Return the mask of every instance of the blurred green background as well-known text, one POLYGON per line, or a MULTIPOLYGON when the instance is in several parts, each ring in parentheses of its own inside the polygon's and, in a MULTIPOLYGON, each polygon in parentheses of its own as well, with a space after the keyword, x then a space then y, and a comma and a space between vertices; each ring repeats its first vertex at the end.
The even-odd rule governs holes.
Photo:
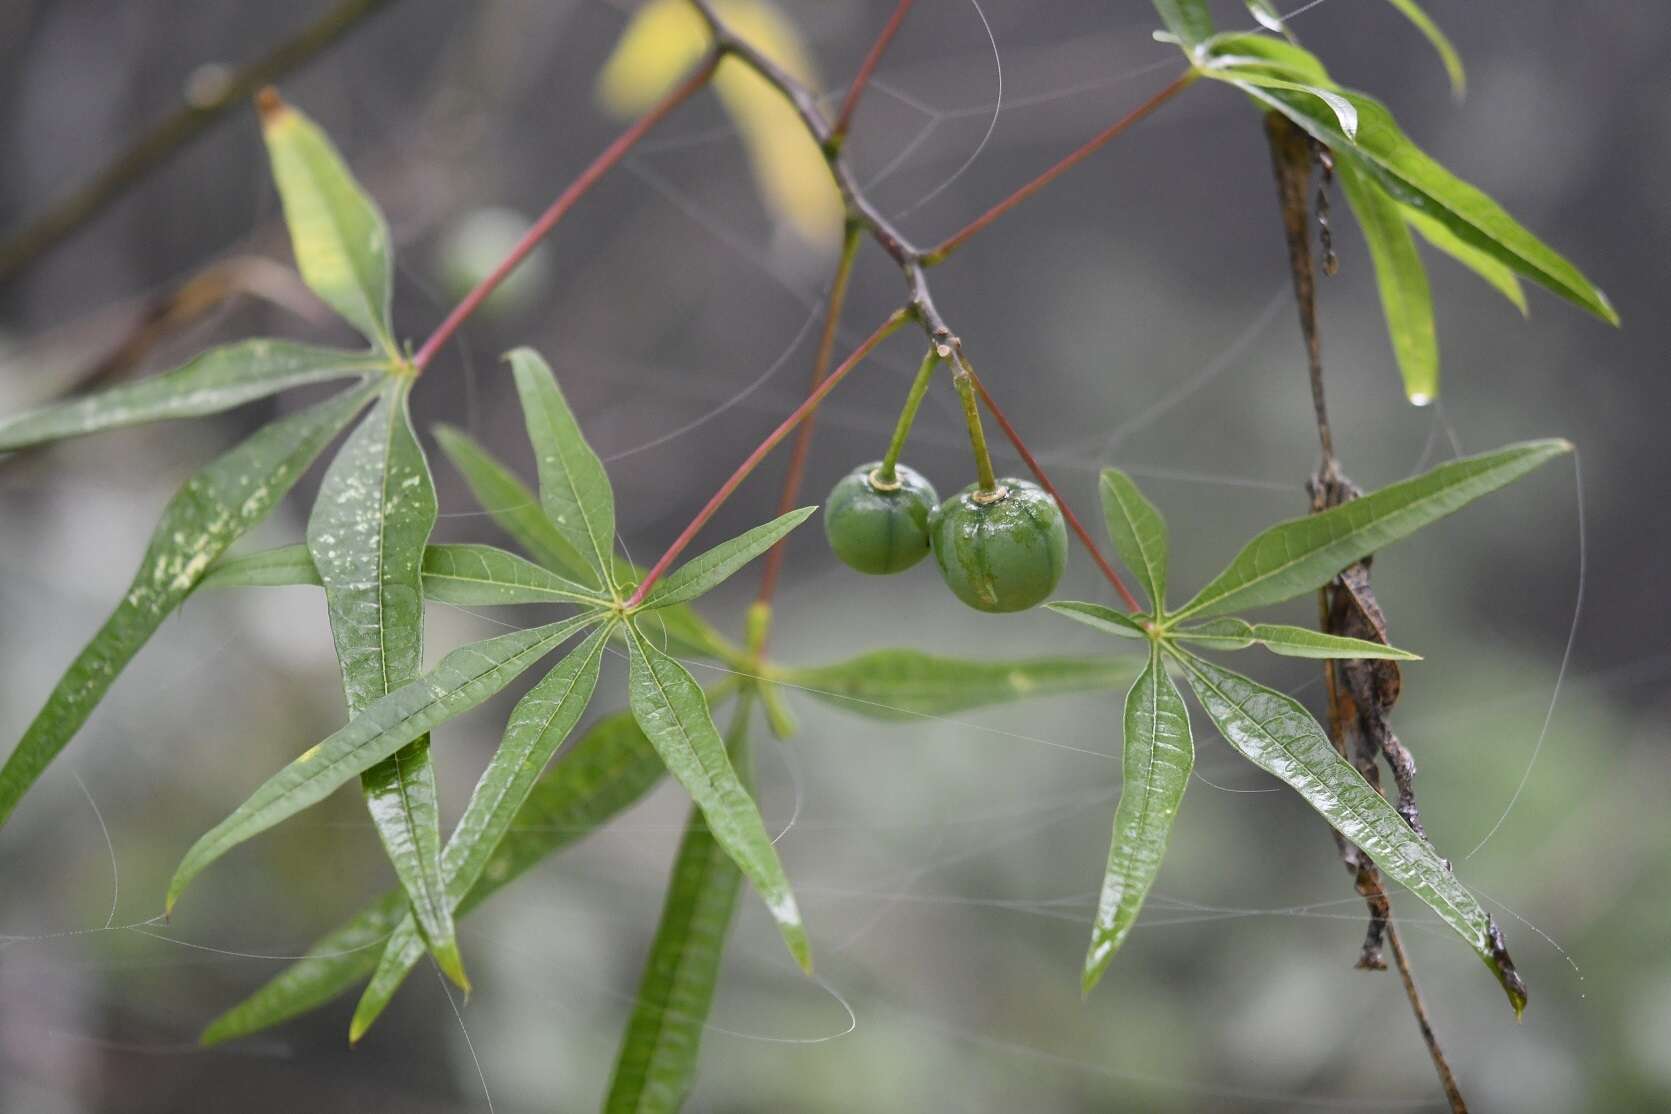
MULTIPOLYGON (((1394 725, 1416 754, 1426 827, 1502 921, 1533 1001, 1518 1025, 1478 960, 1408 899, 1397 903, 1438 1031, 1477 1110, 1659 1110, 1671 1107, 1667 643, 1666 268, 1671 102, 1662 94, 1671 23, 1661 5, 1431 0, 1470 65, 1469 97, 1455 104, 1436 58, 1387 4, 1335 0, 1306 6, 1293 27, 1342 79, 1387 99, 1413 137, 1566 253, 1610 293, 1626 323, 1618 332, 1534 290, 1530 321, 1448 261, 1431 260, 1446 375, 1440 408, 1404 403, 1362 242, 1337 203, 1341 275, 1322 285, 1323 334, 1336 436, 1349 473, 1375 487, 1463 450, 1556 433, 1579 443, 1581 470, 1559 463, 1387 553, 1374 568, 1395 641, 1418 651, 1394 725), (1549 714, 1583 571, 1583 605, 1569 666, 1549 714)), ((1106 692, 904 725, 877 725, 799 698, 800 735, 759 749, 763 804, 813 931, 819 981, 797 976, 755 898, 743 899, 691 1111, 1118 1111, 1435 1109, 1443 1103, 1395 975, 1353 971, 1363 914, 1322 822, 1195 721, 1201 758, 1155 897, 1102 987, 1082 1003, 1077 979, 1119 782, 1117 695, 1106 692)), ((456 1016, 438 979, 415 977, 361 1048, 346 1049, 347 1000, 260 1038, 202 1053, 199 1028, 390 879, 359 802, 348 792, 244 848, 200 882, 169 925, 146 926, 179 854, 272 771, 342 721, 337 675, 318 594, 290 589, 194 599, 156 638, 0 835, 0 1111, 486 1111, 596 1108, 646 950, 686 804, 672 786, 491 902, 460 927, 477 990, 456 1016)), ((1198 87, 1003 221, 935 276, 938 300, 998 397, 1081 509, 1094 509, 1097 466, 1127 467, 1171 518, 1178 585, 1200 584, 1253 529, 1299 512, 1316 450, 1260 118, 1230 89, 1198 87)), ((496 353, 525 342, 547 355, 616 481, 625 545, 650 559, 805 388, 818 297, 832 264, 771 225, 718 108, 706 97, 672 119, 564 223, 521 288, 471 325, 419 386, 417 419, 464 425, 530 473, 513 392, 496 353)), ((593 106, 591 85, 630 3, 402 0, 284 85, 333 135, 388 212, 403 253, 396 322, 419 339, 449 305, 448 243, 493 239, 495 206, 535 213, 618 129, 593 106)), ((918 4, 860 111, 851 157, 883 207, 923 243, 942 237, 1164 83, 1176 62, 1146 1, 937 0, 918 4)), ((208 344, 260 332, 345 341, 265 258, 290 266, 253 113, 239 112, 0 292, 0 411, 61 392, 106 359, 152 302, 207 265, 234 258, 243 294, 166 338, 125 374, 167 367, 208 344)), ((248 60, 324 5, 8 0, 0 6, 0 219, 9 228, 84 177, 209 63, 248 60)), ((162 502, 193 468, 272 412, 266 402, 218 420, 105 435, 0 463, 0 736, 10 743, 126 583, 162 502)), ((930 568, 875 582, 837 566, 811 527, 792 538, 773 653, 799 665, 893 644, 989 657, 1106 650, 1106 640, 1045 614, 985 617, 956 605, 930 568)), ((825 406, 810 468, 809 502, 858 460, 878 457, 919 352, 900 337, 825 406)), ((892 4, 788 0, 832 89, 844 85, 892 4)), ((455 816, 494 742, 509 696, 437 735, 444 802, 455 816)), ((948 492, 972 478, 952 396, 934 393, 907 457, 948 492)), ((898 275, 867 249, 848 305, 849 345, 899 301, 898 275)), ((445 540, 498 540, 437 453, 445 540)), ((777 500, 778 457, 721 514, 713 538, 765 519, 777 500)), ((431 655, 497 629, 477 616, 433 608, 431 655)), ((1250 660, 1259 677, 1319 701, 1314 667, 1250 660)), ((262 545, 299 539, 306 502, 294 498, 259 532, 262 545)), ((730 634, 754 586, 747 573, 709 599, 730 634)), ((1102 600, 1107 590, 1076 552, 1061 594, 1102 600)))

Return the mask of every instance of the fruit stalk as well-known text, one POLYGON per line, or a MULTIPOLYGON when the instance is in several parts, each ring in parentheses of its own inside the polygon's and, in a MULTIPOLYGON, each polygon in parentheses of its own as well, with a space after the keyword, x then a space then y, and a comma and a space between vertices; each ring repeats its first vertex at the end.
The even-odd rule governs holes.
POLYGON ((930 347, 916 375, 899 416, 895 429, 883 460, 877 471, 878 477, 885 482, 891 483, 896 480, 896 466, 935 369, 945 357, 944 346, 937 345, 930 347))
POLYGON ((966 368, 971 384, 986 407, 1039 483, 1056 501, 1065 519, 1130 612, 1141 613, 1143 608, 1108 561, 1078 517, 1071 509, 1004 413, 971 368, 966 368))
POLYGON ((975 460, 980 493, 990 495, 997 493, 998 486, 985 437, 973 383, 973 372, 960 352, 955 357, 958 369, 952 378, 962 401, 965 419, 975 460))

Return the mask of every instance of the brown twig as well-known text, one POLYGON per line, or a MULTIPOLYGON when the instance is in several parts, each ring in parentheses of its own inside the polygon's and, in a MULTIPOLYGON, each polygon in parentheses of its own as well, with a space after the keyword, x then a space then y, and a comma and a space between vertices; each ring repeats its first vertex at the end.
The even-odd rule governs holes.
POLYGON ((1310 246, 1309 186, 1312 166, 1312 146, 1310 136, 1280 113, 1272 111, 1264 117, 1276 179, 1301 330, 1306 346, 1314 414, 1322 455, 1319 475, 1332 479, 1336 466, 1333 441, 1325 402, 1320 340, 1317 326, 1315 281, 1310 246))
POLYGON ((132 143, 90 180, 10 234, 0 244, 0 283, 8 280, 39 256, 94 218, 121 194, 181 148, 198 138, 230 109, 317 55, 391 0, 346 0, 256 61, 224 77, 209 89, 188 89, 175 110, 132 143))
MULTIPOLYGON (((1275 112, 1266 115, 1266 131, 1271 151, 1302 335, 1306 346, 1310 386, 1321 450, 1320 466, 1309 482, 1313 514, 1348 502, 1362 494, 1340 470, 1329 425, 1324 388, 1310 240, 1312 215, 1310 187, 1314 149, 1310 136, 1275 112)), ((1418 836, 1422 832, 1413 789, 1414 761, 1388 725, 1388 714, 1400 695, 1401 673, 1395 661, 1354 659, 1324 662, 1330 739, 1338 753, 1352 764, 1373 788, 1384 795, 1377 758, 1385 758, 1394 775, 1400 813, 1418 836)), ((1392 917, 1391 904, 1375 863, 1362 850, 1335 832, 1336 845, 1370 916, 1357 967, 1384 971, 1383 943, 1391 944, 1411 1010, 1453 1113, 1466 1114, 1468 1108, 1434 1030, 1392 917)), ((1370 584, 1370 558, 1352 565, 1319 592, 1319 626, 1324 632, 1388 644, 1385 620, 1370 584)), ((1505 951, 1497 946, 1499 974, 1513 1002, 1524 1001, 1524 989, 1505 951)), ((1332 259, 1332 245, 1325 244, 1325 256, 1332 259)))

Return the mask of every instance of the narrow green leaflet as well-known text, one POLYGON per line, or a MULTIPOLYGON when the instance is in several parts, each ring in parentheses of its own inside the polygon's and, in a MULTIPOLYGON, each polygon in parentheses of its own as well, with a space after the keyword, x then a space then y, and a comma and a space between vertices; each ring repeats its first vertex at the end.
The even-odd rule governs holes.
MULTIPOLYGON (((665 775, 665 766, 628 711, 599 720, 537 781, 474 886, 454 910, 459 917, 548 856, 588 835, 643 798, 665 775)), ((251 1034, 295 1017, 342 994, 373 972, 392 932, 409 913, 404 893, 392 891, 320 939, 298 960, 242 1002, 214 1020, 200 1040, 208 1046, 251 1034)))
POLYGON ((189 881, 229 850, 320 801, 338 787, 440 724, 483 702, 564 641, 598 619, 590 614, 473 643, 447 654, 435 670, 377 700, 338 731, 304 753, 261 786, 245 803, 191 847, 175 872, 165 903, 169 911, 189 881))
POLYGON ((669 769, 701 810, 711 833, 751 882, 777 923, 792 956, 804 970, 811 971, 810 950, 798 907, 758 808, 731 764, 701 688, 678 661, 663 653, 630 624, 626 627, 629 650, 629 703, 637 720, 669 769))
POLYGON ((1274 525, 1251 540, 1223 572, 1173 615, 1174 619, 1212 616, 1276 603, 1321 587, 1351 563, 1369 555, 1522 476, 1573 447, 1566 440, 1550 439, 1513 444, 1497 451, 1451 461, 1420 476, 1394 484, 1330 510, 1274 525))
POLYGON ((603 588, 610 589, 614 566, 615 512, 613 491, 600 459, 587 443, 548 365, 532 349, 520 348, 508 354, 538 466, 541 500, 545 513, 565 539, 584 556, 603 588))
MULTIPOLYGON (((676 856, 661 915, 624 1034, 603 1108, 606 1114, 674 1114, 683 1105, 696 1076, 701 1039, 720 975, 721 963, 742 880, 739 870, 708 828, 700 808, 693 806, 676 856)), ((751 759, 748 748, 749 700, 740 700, 726 744, 732 761, 747 790, 751 759)))
POLYGON ((409 914, 410 904, 404 890, 392 890, 342 925, 316 940, 304 957, 296 961, 246 999, 214 1019, 198 1038, 201 1046, 209 1047, 266 1029, 328 1003, 372 972, 393 929, 409 914))
POLYGON ((1433 247, 1444 252, 1469 269, 1501 294, 1525 316, 1530 313, 1524 290, 1515 271, 1495 257, 1462 240, 1443 223, 1419 210, 1399 203, 1399 209, 1405 221, 1433 247))
POLYGON ((209 568, 199 582, 198 589, 251 587, 322 586, 322 581, 304 542, 246 553, 224 556, 209 568))
POLYGON ((157 421, 214 414, 298 386, 347 377, 371 375, 388 369, 388 359, 382 355, 350 352, 278 340, 259 339, 213 348, 176 369, 80 398, 36 409, 0 421, 0 452, 51 441, 157 421))
POLYGON ((1460 99, 1466 92, 1466 74, 1459 54, 1448 37, 1415 0, 1387 0, 1401 13, 1424 35, 1439 56, 1448 76, 1454 95, 1460 99))
POLYGON ((1206 0, 1154 0, 1154 6, 1168 30, 1185 46, 1190 47, 1209 37, 1214 29, 1206 0))
MULTIPOLYGON (((536 496, 502 463, 464 432, 445 426, 436 428, 438 441, 491 519, 541 564, 570 577, 590 581, 596 578, 588 563, 546 517, 536 496)), ((662 608, 647 622, 689 652, 730 661, 741 660, 741 655, 688 605, 662 608)), ((630 584, 642 578, 643 572, 617 559, 617 581, 630 584)))
POLYGON ((1290 785, 1341 834, 1369 854, 1381 871, 1417 896, 1468 943, 1499 978, 1518 1016, 1525 1003, 1525 988, 1502 947, 1495 925, 1471 893, 1456 880, 1447 863, 1335 749, 1322 729, 1299 702, 1191 655, 1177 654, 1198 699, 1227 741, 1248 759, 1290 785))
POLYGON ((280 101, 276 94, 264 94, 260 101, 263 131, 299 270, 308 286, 355 328, 392 357, 399 357, 390 319, 392 260, 388 228, 380 211, 359 186, 325 133, 303 114, 280 101))
POLYGON ((816 506, 797 509, 752 529, 693 558, 658 581, 644 601, 644 608, 651 609, 690 601, 711 590, 773 545, 817 511, 816 506))
POLYGON ((596 578, 589 563, 545 515, 537 496, 500 461, 466 433, 450 426, 440 425, 435 428, 437 442, 466 482, 476 500, 491 519, 537 561, 551 570, 585 580, 596 578))
MULTIPOLYGON (((508 551, 481 544, 453 543, 427 545, 423 557, 422 580, 426 599, 464 606, 573 603, 596 607, 609 602, 590 590, 508 551)), ((297 544, 225 558, 213 565, 200 581, 199 588, 321 586, 321 578, 305 545, 297 544)))
POLYGON ((848 711, 876 719, 894 721, 949 715, 976 708, 1028 698, 1105 689, 1126 684, 1138 673, 1139 664, 1131 657, 1050 657, 989 661, 940 656, 909 649, 884 649, 825 666, 770 669, 767 679, 799 690, 848 711))
POLYGON ((1439 386, 1439 355, 1432 297, 1425 268, 1400 206, 1373 182, 1350 151, 1340 151, 1335 157, 1335 170, 1369 247, 1388 331, 1408 399, 1416 405, 1426 405, 1437 397, 1439 386))
POLYGON ((0 824, 8 817, 22 795, 82 725, 126 665, 171 612, 188 596, 211 563, 245 532, 261 521, 288 491, 332 437, 342 430, 369 398, 373 388, 362 385, 267 426, 195 473, 168 503, 126 595, 63 676, 0 771, 0 824))
POLYGON ((1126 696, 1124 711, 1123 782, 1115 816, 1107 867, 1083 972, 1082 989, 1087 995, 1094 987, 1136 921, 1145 898, 1161 866, 1172 826, 1193 768, 1194 750, 1187 709, 1179 690, 1165 669, 1159 646, 1152 646, 1148 664, 1126 696))
MULTIPOLYGON (((599 626, 520 700, 510 715, 500 746, 479 780, 442 857, 446 898, 450 914, 473 888, 549 760, 579 720, 596 688, 602 655, 614 624, 608 623, 599 626)), ((418 923, 408 915, 394 931, 350 1024, 350 1043, 356 1043, 379 1016, 424 951, 418 923)))
POLYGON ((429 546, 424 555, 423 580, 427 598, 463 606, 483 606, 534 603, 572 603, 595 607, 609 603, 595 591, 504 550, 482 544, 452 544, 429 546))
POLYGON ((1259 70, 1213 66, 1200 71, 1211 77, 1230 83, 1259 98, 1261 90, 1290 96, 1303 95, 1320 101, 1331 111, 1338 129, 1348 143, 1356 140, 1359 127, 1359 112, 1354 100, 1323 86, 1270 75, 1259 70))
POLYGON ((1100 604, 1080 601, 1052 601, 1045 604, 1048 609, 1105 633, 1124 638, 1139 639, 1147 638, 1148 634, 1139 618, 1100 604))
MULTIPOLYGON (((350 720, 379 698, 417 677, 422 665, 424 605, 422 570, 425 547, 439 511, 433 481, 408 413, 409 380, 392 378, 375 407, 341 449, 327 471, 307 527, 307 546, 324 588, 350 720)), ((441 872, 438 795, 427 737, 420 737, 361 774, 362 791, 374 824, 441 969, 459 985, 468 988, 441 872)))
POLYGON ((1347 136, 1333 111, 1320 112, 1314 94, 1249 81, 1242 87, 1257 100, 1281 112, 1329 147, 1356 152, 1372 168, 1377 184, 1399 202, 1433 217, 1463 241, 1610 323, 1618 324, 1618 314, 1607 299, 1579 270, 1525 228, 1482 191, 1456 177, 1404 136, 1390 112, 1375 99, 1349 89, 1338 92, 1357 112, 1356 136, 1347 136))
POLYGON ((1240 649, 1258 643, 1278 655, 1317 659, 1372 659, 1421 660, 1419 655, 1378 642, 1324 633, 1297 626, 1265 623, 1251 624, 1237 618, 1219 618, 1196 627, 1183 627, 1170 631, 1171 636, 1180 641, 1193 642, 1217 649, 1240 649))
POLYGON ((1158 511, 1126 474, 1117 469, 1109 468, 1101 472, 1099 488, 1108 530, 1123 561, 1138 575, 1158 615, 1164 608, 1169 558, 1169 538, 1166 523, 1158 511))

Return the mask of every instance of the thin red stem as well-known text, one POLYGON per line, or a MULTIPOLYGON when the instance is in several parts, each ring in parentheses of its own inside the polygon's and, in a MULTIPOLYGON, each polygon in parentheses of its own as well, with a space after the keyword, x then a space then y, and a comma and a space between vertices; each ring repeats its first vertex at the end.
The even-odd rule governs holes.
POLYGON ((1056 501, 1068 523, 1090 554, 1095 562, 1131 612, 1142 612, 1142 607, 1104 556, 1078 517, 1071 509, 1040 464, 1027 447, 1014 427, 972 370, 965 365, 965 370, 980 399, 1040 484, 1056 501))
POLYGON ((909 318, 909 309, 902 308, 891 315, 786 418, 738 467, 648 572, 624 606, 629 609, 641 605, 655 582, 661 577, 724 503, 775 447, 784 440, 869 353, 909 318))
POLYGON ((1187 70, 1159 92, 1022 187, 993 206, 980 216, 923 256, 923 262, 930 265, 939 263, 970 239, 1006 213, 1031 197, 1064 173, 1150 114, 1179 92, 1188 87, 1198 76, 1195 70, 1187 70))
POLYGON ((871 47, 847 92, 832 129, 829 142, 839 146, 847 133, 861 96, 887 48, 899 30, 912 4, 912 0, 899 0, 894 12, 871 47))
POLYGON ((712 52, 696 70, 608 146, 556 199, 534 223, 506 256, 450 313, 419 349, 412 361, 415 371, 423 371, 464 323, 582 197, 650 131, 676 108, 702 88, 712 76, 720 58, 719 52, 712 52))
MULTIPOLYGON (((829 294, 825 318, 813 365, 810 387, 815 390, 823 383, 829 368, 835 339, 856 257, 862 227, 855 224, 848 229, 829 294)), ((803 482, 815 424, 810 418, 798 429, 786 473, 778 510, 780 516, 794 509, 803 482)), ((785 539, 772 547, 765 557, 757 600, 768 604, 774 595, 786 552, 785 539)))

